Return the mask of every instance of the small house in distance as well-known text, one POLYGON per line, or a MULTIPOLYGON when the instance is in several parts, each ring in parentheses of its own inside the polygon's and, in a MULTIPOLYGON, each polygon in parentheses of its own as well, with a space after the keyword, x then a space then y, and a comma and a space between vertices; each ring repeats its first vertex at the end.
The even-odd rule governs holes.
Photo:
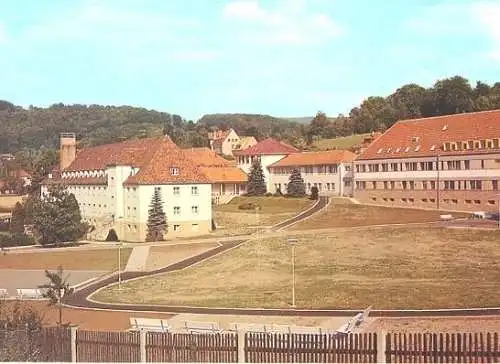
POLYGON ((257 142, 255 138, 251 136, 244 136, 240 137, 233 128, 226 130, 218 130, 213 132, 209 132, 208 136, 210 144, 210 148, 220 155, 233 156, 233 151, 238 150, 242 150, 250 147, 256 144, 257 142))

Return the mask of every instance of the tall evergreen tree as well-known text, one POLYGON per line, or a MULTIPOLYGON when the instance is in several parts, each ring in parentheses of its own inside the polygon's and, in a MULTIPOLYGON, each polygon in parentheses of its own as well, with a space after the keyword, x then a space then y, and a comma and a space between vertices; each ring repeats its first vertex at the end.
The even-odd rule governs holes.
POLYGON ((163 209, 163 203, 161 194, 161 190, 159 188, 155 188, 149 208, 148 214, 146 241, 164 241, 164 234, 167 228, 167 224, 166 215, 163 209))
POLYGON ((32 221, 35 234, 39 243, 43 245, 52 244, 58 244, 69 241, 76 241, 85 235, 85 226, 81 220, 81 215, 78 203, 75 197, 72 193, 68 193, 64 186, 54 185, 49 189, 48 193, 43 196, 34 202, 32 217, 32 221))
POLYGON ((296 168, 294 168, 289 178, 289 182, 287 186, 287 195, 291 197, 302 197, 306 195, 306 187, 303 178, 302 178, 300 170, 296 168))
POLYGON ((248 179, 247 195, 252 196, 262 196, 266 194, 267 190, 263 171, 261 163, 260 158, 255 158, 252 163, 252 165, 248 179))
POLYGON ((12 210, 12 214, 10 226, 10 230, 11 234, 24 234, 25 216, 25 211, 23 205, 19 202, 18 201, 15 205, 14 209, 12 210))

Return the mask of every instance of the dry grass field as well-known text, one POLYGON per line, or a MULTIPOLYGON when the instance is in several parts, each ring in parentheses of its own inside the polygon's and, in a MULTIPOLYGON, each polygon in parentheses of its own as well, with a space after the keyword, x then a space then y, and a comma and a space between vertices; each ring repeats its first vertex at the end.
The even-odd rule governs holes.
MULTIPOLYGON (((299 308, 364 308, 372 304, 374 308, 403 309, 498 306, 500 302, 500 250, 498 244, 500 233, 496 231, 451 230, 443 228, 399 227, 395 228, 361 228, 335 233, 297 236, 299 242, 296 248, 296 303, 299 308)), ((118 294, 116 287, 111 287, 96 294, 93 298, 102 301, 204 306, 241 307, 289 307, 291 299, 291 249, 283 238, 270 238, 265 240, 250 241, 240 247, 178 272, 134 281, 122 285, 122 291, 118 294)))
MULTIPOLYGON (((350 203, 348 199, 334 198, 330 203, 327 210, 314 215, 310 218, 291 227, 290 230, 300 230, 319 229, 341 227, 352 227, 391 224, 420 223, 440 221, 439 215, 445 212, 400 208, 384 207, 363 205, 350 203)), ((451 212, 454 217, 466 217, 467 214, 451 212)))
POLYGON ((155 246, 150 248, 150 250, 146 265, 146 270, 153 270, 158 269, 199 254, 218 246, 218 243, 197 243, 195 244, 179 244, 167 246, 155 246))
MULTIPOLYGON (((118 253, 117 249, 72 250, 55 251, 48 250, 42 252, 30 253, 10 252, 4 255, 0 255, 0 269, 47 269, 51 270, 56 269, 60 265, 66 270, 84 270, 113 271, 117 269, 118 261, 118 253)), ((124 267, 131 253, 131 248, 121 248, 121 262, 124 267)))
POLYGON ((21 202, 22 200, 25 196, 18 196, 4 195, 0 195, 0 213, 10 213, 10 212, 14 207, 17 202, 21 202))
POLYGON ((350 136, 327 139, 322 139, 315 141, 313 145, 316 150, 326 150, 335 148, 338 149, 348 149, 353 146, 361 144, 364 138, 371 134, 355 134, 350 136))
POLYGON ((297 199, 281 197, 236 197, 229 204, 214 206, 214 217, 218 228, 215 230, 214 234, 223 236, 248 234, 256 231, 256 227, 272 226, 280 222, 295 216, 300 212, 308 208, 314 204, 314 201, 304 198, 297 199), (260 209, 257 213, 253 210, 239 210, 238 206, 245 203, 253 203, 259 205, 260 209))

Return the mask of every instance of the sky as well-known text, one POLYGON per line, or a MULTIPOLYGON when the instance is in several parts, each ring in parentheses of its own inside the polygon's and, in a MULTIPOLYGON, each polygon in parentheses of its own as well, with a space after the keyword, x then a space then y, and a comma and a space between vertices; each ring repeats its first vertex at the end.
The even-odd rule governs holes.
POLYGON ((500 82, 500 0, 469 1, 419 0, 190 0, 2 0, 0 15, 0 98, 24 106, 48 106, 57 102, 87 104, 132 105, 178 114, 187 119, 196 120, 207 113, 257 113, 285 117, 311 116, 320 110, 332 116, 347 112, 369 96, 387 96, 403 84, 415 82, 428 88, 438 79, 460 74, 472 81, 500 82))

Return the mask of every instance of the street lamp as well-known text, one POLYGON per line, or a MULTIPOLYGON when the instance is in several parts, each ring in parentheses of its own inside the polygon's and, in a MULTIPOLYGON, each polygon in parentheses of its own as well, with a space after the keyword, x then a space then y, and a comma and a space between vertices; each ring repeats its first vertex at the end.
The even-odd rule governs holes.
POLYGON ((118 244, 118 289, 121 290, 121 248, 123 244, 124 243, 120 242, 118 244))
POLYGON ((286 241, 291 245, 292 251, 292 307, 295 308, 295 245, 297 244, 298 240, 293 238, 290 238, 286 241))

